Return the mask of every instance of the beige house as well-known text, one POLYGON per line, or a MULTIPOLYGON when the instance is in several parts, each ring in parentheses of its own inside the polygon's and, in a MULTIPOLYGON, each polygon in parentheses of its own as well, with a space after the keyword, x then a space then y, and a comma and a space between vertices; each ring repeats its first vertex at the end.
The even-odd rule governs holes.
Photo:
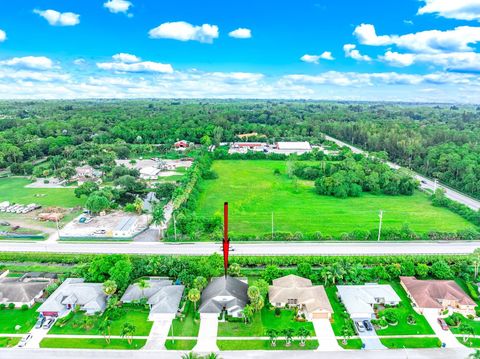
POLYGON ((276 307, 294 306, 298 307, 300 311, 304 313, 308 320, 325 318, 330 319, 333 310, 329 301, 327 295, 323 286, 313 286, 311 280, 294 275, 288 275, 283 277, 273 280, 273 285, 269 287, 269 299, 271 304, 276 307))
POLYGON ((433 308, 442 311, 446 309, 450 309, 461 314, 466 315, 470 314, 475 315, 475 308, 477 305, 460 287, 454 280, 419 280, 414 277, 400 277, 400 282, 403 287, 412 301, 414 307, 418 312, 422 313, 425 308, 433 308))

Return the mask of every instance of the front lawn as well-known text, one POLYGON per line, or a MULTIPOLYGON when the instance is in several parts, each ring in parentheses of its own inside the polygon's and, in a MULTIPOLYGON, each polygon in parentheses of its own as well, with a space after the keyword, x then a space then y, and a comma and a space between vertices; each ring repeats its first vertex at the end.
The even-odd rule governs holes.
POLYGON ((175 339, 175 340, 168 339, 167 341, 166 339, 165 345, 166 349, 171 350, 182 350, 189 351, 193 349, 197 342, 196 340, 179 340, 175 339))
POLYGON ((346 325, 353 327, 353 322, 350 318, 344 306, 340 301, 337 296, 337 290, 335 286, 330 286, 325 288, 328 298, 333 310, 332 319, 333 320, 332 325, 333 330, 336 336, 343 336, 342 328, 346 325))
MULTIPOLYGON (((123 325, 127 322, 133 324, 136 328, 133 336, 148 336, 154 322, 148 321, 149 310, 147 309, 135 306, 124 305, 122 313, 118 319, 112 320, 111 329, 111 335, 121 335, 123 325)), ((54 326, 50 329, 49 334, 59 334, 90 335, 100 335, 98 328, 100 324, 104 319, 104 316, 87 316, 82 312, 73 313, 73 316, 62 328, 57 321, 54 326), (84 317, 88 317, 91 321, 88 326, 84 325, 84 317)))
POLYGON ((17 345, 21 339, 21 337, 0 337, 0 348, 8 348, 13 347, 17 345))
POLYGON ((272 328, 280 332, 285 329, 292 328, 296 333, 300 327, 304 327, 309 330, 311 336, 315 336, 313 325, 311 322, 298 322, 294 320, 294 312, 291 310, 282 309, 279 317, 275 316, 274 310, 264 307, 259 313, 255 313, 251 323, 245 324, 243 320, 236 322, 220 322, 218 326, 218 337, 224 337, 237 336, 241 337, 260 336, 265 336, 268 329, 272 328))
POLYGON ((36 310, 39 306, 39 304, 35 304, 34 306, 25 311, 20 309, 10 309, 6 308, 0 310, 0 333, 6 334, 21 333, 28 333, 34 325, 37 320, 38 316, 36 310), (14 328, 19 324, 20 328, 18 331, 14 328))
POLYGON ((469 339, 465 342, 464 343, 463 337, 456 337, 459 342, 463 345, 467 347, 476 348, 480 348, 480 338, 467 338, 469 339))
POLYGON ((338 340, 338 343, 342 348, 347 349, 361 349, 363 344, 362 340, 360 339, 349 339, 345 345, 343 344, 343 340, 338 340))
POLYGON ((229 350, 313 350, 317 349, 319 344, 317 340, 307 340, 305 346, 301 347, 298 340, 294 340, 291 345, 287 347, 284 340, 277 340, 275 348, 272 346, 270 340, 218 340, 217 343, 218 348, 222 351, 229 350))
POLYGON ((91 338, 87 339, 71 338, 44 338, 40 343, 40 348, 64 348, 99 349, 135 350, 140 349, 146 344, 146 339, 134 339, 130 345, 126 339, 111 339, 111 343, 107 343, 104 339, 95 339, 91 338))
POLYGON ((180 318, 175 318, 172 322, 172 326, 169 331, 169 335, 171 335, 173 326, 173 336, 189 336, 196 337, 199 331, 200 321, 199 319, 195 319, 194 305, 188 300, 185 304, 185 308, 184 310, 185 316, 180 318))
POLYGON ((413 348, 438 348, 441 346, 441 342, 438 338, 434 338, 428 337, 426 338, 406 337, 404 338, 380 338, 380 342, 388 348, 392 349, 413 348))
POLYGON ((399 282, 388 282, 392 287, 402 300, 397 307, 393 307, 390 309, 396 313, 398 317, 398 324, 393 326, 391 325, 384 329, 377 329, 376 331, 379 336, 386 335, 405 335, 428 334, 434 334, 434 332, 423 315, 418 314, 413 308, 407 294, 400 284, 399 282), (415 325, 408 324, 407 319, 408 316, 412 316, 416 323, 415 325))

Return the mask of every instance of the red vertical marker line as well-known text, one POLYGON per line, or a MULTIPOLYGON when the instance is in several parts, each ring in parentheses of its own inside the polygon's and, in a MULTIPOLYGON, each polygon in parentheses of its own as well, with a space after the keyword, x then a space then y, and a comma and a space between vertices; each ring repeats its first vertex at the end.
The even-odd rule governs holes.
POLYGON ((223 245, 224 265, 224 272, 225 278, 227 275, 228 266, 229 248, 228 227, 228 202, 224 202, 224 232, 223 245))

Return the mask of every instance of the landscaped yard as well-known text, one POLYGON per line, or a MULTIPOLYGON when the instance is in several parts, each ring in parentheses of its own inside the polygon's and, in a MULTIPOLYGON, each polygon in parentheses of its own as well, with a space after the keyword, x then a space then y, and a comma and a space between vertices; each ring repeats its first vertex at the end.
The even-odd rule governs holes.
POLYGON ((329 196, 320 196, 315 193, 313 183, 308 181, 294 181, 286 175, 286 162, 282 161, 250 160, 240 161, 222 160, 213 162, 212 168, 218 175, 217 179, 203 181, 196 211, 199 216, 210 217, 222 210, 224 201, 228 201, 230 205, 230 222, 231 234, 256 235, 271 233, 272 213, 274 217, 274 227, 276 232, 295 232, 310 233, 319 232, 325 235, 335 235, 356 230, 372 230, 378 228, 378 210, 383 209, 383 229, 400 228, 406 223, 411 230, 424 233, 432 230, 449 232, 474 227, 470 223, 447 209, 432 206, 426 195, 418 191, 412 196, 395 196, 363 194, 356 198, 339 199, 329 196), (280 169, 281 175, 274 175, 274 169, 280 169))
POLYGON ((406 337, 404 338, 380 338, 380 342, 388 348, 394 349, 411 348, 436 348, 441 346, 441 341, 437 338, 432 338, 428 337, 426 338, 406 337))
MULTIPOLYGON (((185 305, 185 312, 186 316, 183 318, 177 318, 172 321, 173 331, 173 336, 197 336, 199 331, 200 319, 195 319, 194 306, 189 300, 185 305)), ((172 332, 172 328, 169 329, 169 336, 172 332)))
POLYGON ((291 328, 296 332, 300 327, 304 327, 310 331, 311 336, 315 336, 313 325, 311 322, 298 322, 294 320, 294 314, 292 310, 282 310, 279 317, 275 316, 274 310, 264 307, 259 313, 255 313, 251 323, 246 324, 242 321, 238 322, 220 322, 218 326, 218 336, 221 337, 238 336, 242 337, 255 336, 265 336, 268 329, 272 328, 280 332, 285 329, 291 328))
MULTIPOLYGON (((121 335, 123 325, 127 322, 133 324, 136 328, 133 336, 147 336, 149 335, 153 323, 147 319, 149 313, 148 309, 132 306, 124 305, 123 307, 125 310, 118 319, 112 320, 111 329, 111 335, 121 335)), ((63 334, 86 335, 99 335, 98 327, 102 320, 104 319, 103 316, 87 316, 92 319, 88 328, 83 325, 85 314, 82 312, 76 312, 72 317, 62 328, 57 321, 54 326, 50 329, 49 334, 63 334)))
POLYGON ((338 340, 339 345, 343 348, 346 349, 361 349, 363 344, 362 340, 360 339, 349 339, 346 345, 343 344, 343 340, 338 340))
POLYGON ((480 348, 480 338, 467 338, 469 339, 465 342, 464 343, 463 337, 457 337, 457 339, 462 345, 473 348, 480 348))
POLYGON ((25 311, 20 309, 9 309, 5 308, 0 310, 0 333, 5 334, 24 333, 28 333, 34 325, 38 317, 36 310, 39 306, 39 304, 37 304, 25 311), (14 329, 18 324, 20 328, 18 331, 14 329))
POLYGON ((18 344, 18 342, 22 339, 19 337, 0 337, 0 348, 7 348, 12 347, 18 344))
POLYGON ((80 199, 75 197, 73 188, 25 188, 25 186, 32 182, 26 178, 17 177, 1 178, 0 181, 0 197, 2 201, 8 201, 23 204, 37 203, 46 206, 58 206, 67 208, 84 205, 85 198, 80 199))
POLYGON ((128 349, 139 349, 143 347, 146 343, 146 339, 134 339, 130 345, 126 339, 111 339, 111 343, 107 343, 104 339, 95 339, 91 338, 87 339, 69 338, 44 338, 40 343, 40 348, 72 348, 95 349, 119 349, 123 350, 128 349))
POLYGON ((348 314, 343 314, 346 312, 344 306, 339 300, 337 296, 337 290, 335 286, 325 287, 328 298, 333 310, 332 319, 333 320, 332 325, 333 330, 336 336, 343 336, 342 328, 346 325, 354 325, 348 314))
POLYGON ((301 347, 298 340, 294 340, 291 345, 287 347, 284 340, 277 340, 275 348, 272 346, 270 340, 218 340, 217 343, 218 348, 223 351, 224 350, 313 350, 318 348, 318 340, 307 340, 305 346, 301 347))
POLYGON ((165 341, 165 345, 166 349, 171 350, 192 350, 195 345, 196 345, 197 341, 195 340, 176 340, 169 339, 165 341))
POLYGON ((423 315, 416 313, 412 307, 411 303, 405 291, 402 287, 399 282, 388 282, 396 292, 401 297, 401 301, 398 307, 393 307, 392 310, 394 310, 398 317, 398 324, 394 326, 389 326, 385 329, 377 329, 376 331, 379 336, 386 335, 404 335, 427 334, 434 334, 434 332, 423 315), (410 315, 414 317, 416 324, 414 325, 408 324, 407 317, 410 315))

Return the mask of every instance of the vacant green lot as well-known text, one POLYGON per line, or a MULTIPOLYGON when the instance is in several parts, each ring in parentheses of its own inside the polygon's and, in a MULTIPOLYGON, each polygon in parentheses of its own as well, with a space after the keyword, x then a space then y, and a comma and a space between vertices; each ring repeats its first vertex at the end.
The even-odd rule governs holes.
POLYGON ((0 200, 13 202, 23 204, 37 203, 46 206, 58 206, 68 208, 83 205, 85 201, 85 198, 80 199, 75 197, 73 188, 25 188, 31 181, 25 178, 15 177, 0 179, 0 200))
MULTIPOLYGON (((153 323, 148 320, 149 311, 142 308, 124 305, 124 311, 118 319, 112 320, 111 327, 111 335, 121 335, 123 325, 127 322, 133 324, 136 328, 134 335, 137 336, 145 336, 149 335, 153 323)), ((102 320, 104 319, 103 316, 88 316, 88 320, 92 321, 86 325, 84 321, 85 315, 83 312, 76 312, 73 316, 62 328, 57 321, 54 326, 50 329, 49 334, 62 334, 85 335, 99 335, 98 327, 102 320)))
POLYGON ((5 308, 0 310, 0 333, 6 334, 21 333, 28 333, 35 323, 39 314, 35 311, 39 307, 38 303, 31 308, 25 311, 20 309, 9 309, 5 308), (17 325, 21 327, 18 331, 14 329, 17 325))
POLYGON ((224 350, 312 350, 317 349, 319 345, 317 340, 307 340, 305 346, 301 347, 298 340, 294 340, 291 345, 287 347, 284 340, 277 340, 274 348, 269 340, 218 340, 217 343, 218 348, 223 351, 224 350))
POLYGON ((141 349, 145 345, 146 341, 145 339, 134 339, 130 345, 126 339, 111 339, 111 343, 107 343, 104 339, 95 339, 91 338, 87 339, 69 338, 44 338, 40 343, 40 348, 72 348, 95 349, 141 349))
POLYGON ((241 337, 256 336, 265 336, 267 330, 271 328, 280 331, 290 328, 296 332, 300 327, 304 327, 309 330, 311 336, 315 336, 315 331, 311 322, 298 322, 294 320, 294 313, 290 310, 282 310, 279 317, 275 316, 274 309, 271 310, 264 307, 259 313, 255 313, 251 323, 246 324, 243 322, 220 322, 218 326, 218 336, 221 337, 237 336, 241 337))
POLYGON ((212 168, 218 175, 218 179, 202 181, 201 194, 198 201, 197 212, 199 216, 211 217, 216 213, 221 213, 223 209, 223 202, 228 201, 230 205, 231 234, 255 235, 271 233, 272 213, 274 218, 274 230, 280 232, 295 232, 310 233, 319 232, 325 235, 335 235, 356 230, 373 230, 378 228, 379 210, 384 210, 383 228, 400 228, 407 223, 409 228, 421 234, 432 230, 448 232, 474 227, 469 222, 446 209, 432 206, 426 195, 418 192, 411 196, 393 196, 364 194, 357 198, 338 199, 330 196, 320 196, 315 193, 313 183, 306 181, 294 181, 286 175, 286 162, 261 160, 249 161, 214 161, 212 168), (279 169, 281 174, 275 176, 274 169, 279 169))

